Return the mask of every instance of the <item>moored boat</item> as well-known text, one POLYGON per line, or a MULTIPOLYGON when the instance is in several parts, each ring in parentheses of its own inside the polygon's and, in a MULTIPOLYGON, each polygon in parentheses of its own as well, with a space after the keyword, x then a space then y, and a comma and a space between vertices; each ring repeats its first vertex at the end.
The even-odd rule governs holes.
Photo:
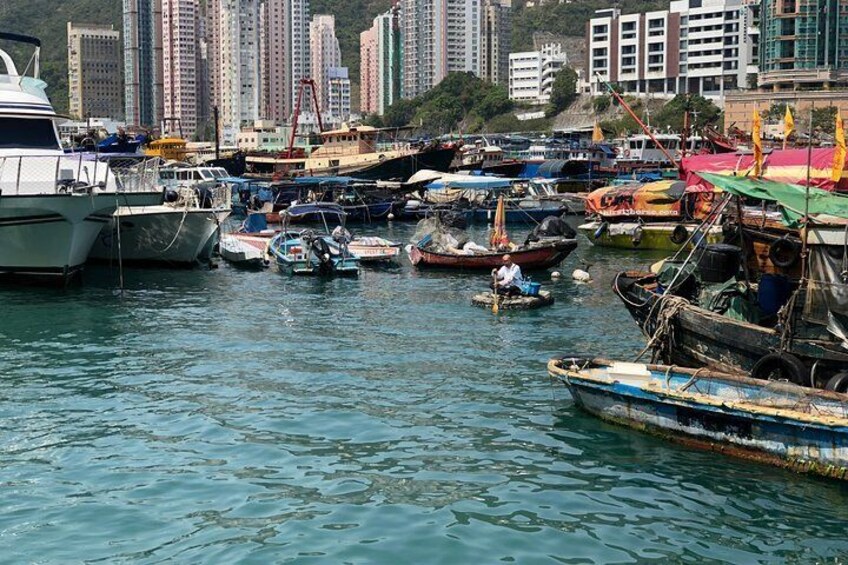
POLYGON ((480 307, 491 308, 497 303, 498 309, 509 310, 527 310, 540 308, 554 304, 554 299, 550 292, 542 290, 536 295, 502 296, 497 296, 497 301, 493 292, 484 292, 476 294, 472 298, 472 304, 480 307))
POLYGON ((691 245, 704 241, 708 243, 717 243, 722 240, 723 234, 720 226, 711 226, 706 229, 706 234, 700 233, 696 243, 691 236, 694 231, 698 229, 698 224, 690 222, 641 222, 635 221, 605 222, 601 220, 593 220, 580 225, 577 229, 591 241, 595 246, 622 249, 660 250, 672 252, 680 249, 685 245, 691 245))
POLYGON ((577 241, 573 239, 562 238, 549 241, 536 242, 524 247, 506 251, 493 251, 463 254, 439 252, 428 250, 426 246, 420 245, 410 245, 407 250, 409 258, 413 265, 420 268, 429 267, 449 268, 467 270, 489 270, 502 266, 502 258, 505 253, 511 254, 512 260, 524 270, 537 269, 545 269, 558 265, 577 247, 577 241))
POLYGON ((602 359, 587 360, 565 356, 548 362, 549 375, 568 387, 576 404, 589 413, 611 422, 656 434, 668 439, 709 450, 772 464, 793 470, 842 479, 848 478, 848 396, 838 393, 809 389, 787 383, 765 381, 702 369, 689 369, 672 366, 614 362, 602 359))
POLYGON ((348 250, 346 244, 335 241, 331 236, 318 234, 311 230, 306 230, 301 232, 283 231, 273 237, 268 244, 268 252, 280 270, 285 273, 295 275, 328 276, 357 276, 359 272, 359 258, 348 250))
POLYGON ((221 235, 219 243, 219 254, 224 259, 235 266, 245 268, 263 268, 269 265, 266 249, 270 238, 243 233, 228 233, 221 235))
POLYGON ((402 244, 379 237, 373 236, 362 236, 352 239, 348 245, 348 249, 359 258, 361 263, 372 263, 391 262, 396 261, 400 255, 402 244))

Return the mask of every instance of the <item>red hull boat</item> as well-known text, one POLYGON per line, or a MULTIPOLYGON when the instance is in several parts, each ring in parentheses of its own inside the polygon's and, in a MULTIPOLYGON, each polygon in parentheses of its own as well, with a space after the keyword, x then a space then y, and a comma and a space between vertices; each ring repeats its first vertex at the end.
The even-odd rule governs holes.
MULTIPOLYGON (((408 254, 412 264, 418 267, 431 267, 476 270, 490 270, 501 266, 504 251, 470 255, 464 255, 434 252, 415 246, 410 246, 408 254)), ((518 264, 523 270, 549 268, 559 264, 577 247, 576 239, 564 239, 534 244, 530 247, 508 252, 514 263, 518 264)))

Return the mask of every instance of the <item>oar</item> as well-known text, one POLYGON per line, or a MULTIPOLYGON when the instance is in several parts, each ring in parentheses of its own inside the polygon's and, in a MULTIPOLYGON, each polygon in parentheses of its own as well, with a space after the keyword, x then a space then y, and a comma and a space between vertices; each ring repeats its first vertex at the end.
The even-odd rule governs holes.
POLYGON ((499 310, 498 301, 498 285, 497 274, 493 274, 493 299, 492 314, 498 314, 499 310))

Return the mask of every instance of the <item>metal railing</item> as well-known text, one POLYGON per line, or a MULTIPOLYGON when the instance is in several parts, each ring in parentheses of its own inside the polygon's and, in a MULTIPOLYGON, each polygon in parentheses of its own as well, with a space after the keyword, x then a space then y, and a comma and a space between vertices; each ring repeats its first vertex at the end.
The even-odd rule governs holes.
POLYGON ((155 192, 162 190, 159 184, 159 165, 156 159, 129 158, 123 157, 109 158, 103 155, 79 153, 60 155, 29 155, 0 157, 0 196, 34 196, 45 195, 155 192))

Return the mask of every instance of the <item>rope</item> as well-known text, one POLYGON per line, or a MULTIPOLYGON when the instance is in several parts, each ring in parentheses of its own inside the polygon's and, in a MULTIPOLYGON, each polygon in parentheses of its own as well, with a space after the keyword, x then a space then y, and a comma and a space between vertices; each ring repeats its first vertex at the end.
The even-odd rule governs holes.
POLYGON ((664 356, 663 354, 670 352, 674 344, 673 327, 673 319, 682 309, 690 304, 688 300, 674 295, 662 295, 654 305, 646 320, 646 324, 653 314, 654 307, 660 306, 656 313, 656 321, 657 325, 653 334, 649 338, 645 347, 633 361, 638 361, 649 351, 654 349, 654 356, 664 356))

